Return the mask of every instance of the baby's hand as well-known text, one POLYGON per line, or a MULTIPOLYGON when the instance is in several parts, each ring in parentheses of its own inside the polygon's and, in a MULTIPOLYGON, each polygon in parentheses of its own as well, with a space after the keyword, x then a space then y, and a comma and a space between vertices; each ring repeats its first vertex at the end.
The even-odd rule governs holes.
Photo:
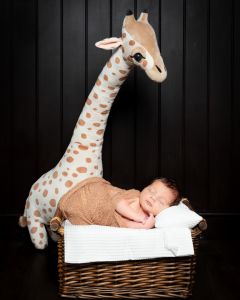
POLYGON ((147 218, 148 219, 144 222, 146 223, 142 223, 147 227, 145 228, 153 228, 155 225, 155 219, 153 215, 154 214, 150 214, 147 218))
POLYGON ((147 220, 148 220, 150 216, 148 215, 144 215, 141 219, 141 223, 144 224, 145 224, 147 220))
POLYGON ((146 216, 141 216, 139 215, 135 217, 133 221, 140 223, 145 224, 145 223, 148 218, 148 216, 144 215, 146 216))

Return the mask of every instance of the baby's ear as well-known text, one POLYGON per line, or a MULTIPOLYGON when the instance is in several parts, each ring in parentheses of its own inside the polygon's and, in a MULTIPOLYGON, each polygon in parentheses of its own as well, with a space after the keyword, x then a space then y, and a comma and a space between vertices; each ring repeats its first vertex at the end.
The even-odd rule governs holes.
POLYGON ((112 37, 110 38, 106 38, 102 40, 95 43, 95 45, 96 47, 101 48, 107 50, 111 50, 116 48, 122 45, 122 39, 120 38, 112 37))

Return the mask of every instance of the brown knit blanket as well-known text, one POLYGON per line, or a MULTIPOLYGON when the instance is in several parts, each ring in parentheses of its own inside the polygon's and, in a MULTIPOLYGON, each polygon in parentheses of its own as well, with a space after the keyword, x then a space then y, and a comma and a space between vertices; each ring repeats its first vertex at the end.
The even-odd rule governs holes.
POLYGON ((69 220, 72 224, 81 225, 90 225, 90 224, 121 227, 126 227, 126 219, 115 211, 115 206, 118 200, 122 198, 132 198, 139 197, 140 193, 139 191, 134 189, 126 190, 112 186, 111 183, 100 177, 91 177, 80 182, 65 194, 60 200, 58 206, 64 218, 69 220))

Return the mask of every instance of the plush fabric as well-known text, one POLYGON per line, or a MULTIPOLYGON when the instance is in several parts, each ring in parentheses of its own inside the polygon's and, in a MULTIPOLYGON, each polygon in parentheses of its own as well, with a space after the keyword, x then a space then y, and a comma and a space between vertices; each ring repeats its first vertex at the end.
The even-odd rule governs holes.
POLYGON ((69 220, 71 224, 80 225, 88 225, 92 224, 119 227, 126 227, 124 218, 115 211, 115 206, 118 200, 122 198, 133 198, 140 195, 140 191, 133 189, 127 190, 118 188, 113 186, 106 180, 100 177, 93 177, 82 181, 66 193, 60 200, 58 206, 64 218, 69 220))
POLYGON ((178 205, 167 208, 158 214, 155 218, 155 227, 159 228, 172 227, 186 227, 190 229, 197 225, 203 218, 199 215, 193 211, 188 208, 184 203, 180 202, 178 205))
POLYGON ((55 213, 57 205, 61 197, 78 183, 87 178, 96 176, 103 177, 102 156, 102 148, 107 121, 113 103, 122 85, 135 65, 142 68, 151 80, 161 82, 166 78, 167 74, 158 46, 156 36, 152 27, 148 22, 148 13, 142 13, 137 21, 133 14, 125 16, 122 28, 121 37, 115 38, 115 37, 104 39, 96 43, 96 46, 107 50, 117 49, 105 64, 85 102, 85 104, 75 126, 71 140, 63 156, 57 164, 50 170, 41 176, 31 187, 26 203, 23 216, 20 217, 19 224, 23 227, 27 225, 31 239, 36 248, 43 249, 47 246, 47 234, 45 228, 53 217, 55 213))

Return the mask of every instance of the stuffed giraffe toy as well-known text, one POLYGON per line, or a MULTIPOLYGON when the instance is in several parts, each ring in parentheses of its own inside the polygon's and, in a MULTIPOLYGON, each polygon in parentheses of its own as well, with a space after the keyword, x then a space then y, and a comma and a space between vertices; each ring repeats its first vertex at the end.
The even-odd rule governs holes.
POLYGON ((19 218, 19 225, 23 227, 28 226, 29 233, 34 246, 38 249, 44 249, 48 244, 46 228, 53 240, 57 240, 57 235, 49 229, 49 224, 55 213, 60 198, 76 184, 85 179, 91 177, 103 177, 102 158, 102 150, 103 138, 109 113, 114 100, 121 86, 126 79, 134 65, 141 67, 146 73, 149 78, 157 82, 161 82, 166 78, 167 74, 159 49, 155 33, 148 21, 148 14, 146 11, 142 12, 137 20, 135 18, 132 12, 128 11, 123 22, 121 38, 107 38, 100 41, 95 44, 97 47, 109 50, 116 49, 116 50, 105 65, 87 99, 77 122, 70 142, 63 156, 55 167, 40 177, 32 186, 25 205, 24 215, 19 218))

